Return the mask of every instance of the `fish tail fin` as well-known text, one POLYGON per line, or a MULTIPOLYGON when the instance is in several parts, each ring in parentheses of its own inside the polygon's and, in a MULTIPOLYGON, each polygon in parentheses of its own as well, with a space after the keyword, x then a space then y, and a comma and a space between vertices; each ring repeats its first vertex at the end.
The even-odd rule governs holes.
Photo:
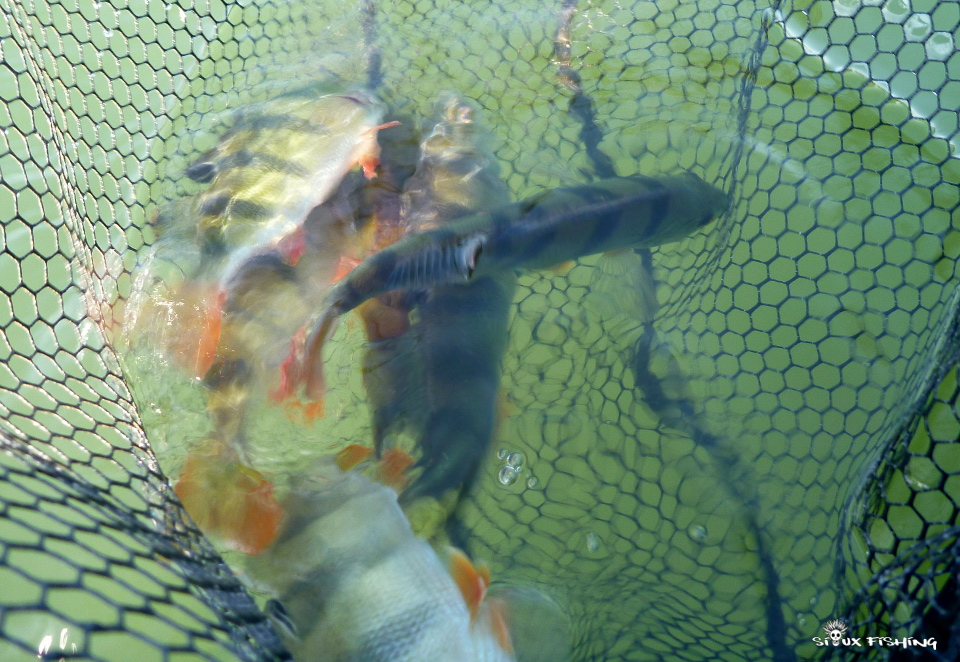
POLYGON ((268 395, 274 403, 286 405, 289 418, 305 423, 310 423, 325 416, 324 398, 322 388, 318 393, 304 401, 299 400, 298 393, 300 385, 305 379, 303 356, 306 329, 300 329, 291 340, 291 346, 289 354, 281 363, 279 370, 279 383, 268 395))
POLYGON ((173 332, 166 338, 165 351, 174 363, 190 373, 194 377, 202 378, 212 367, 220 340, 226 294, 219 286, 204 285, 193 281, 186 281, 178 287, 173 300, 174 314, 173 332))
POLYGON ((423 496, 443 499, 445 495, 469 488, 475 476, 480 463, 489 448, 495 422, 493 415, 479 419, 451 407, 445 407, 433 412, 424 424, 424 431, 419 444, 423 454, 417 464, 423 471, 400 496, 401 504, 410 503, 423 496))
POLYGON ((187 511, 202 531, 224 541, 227 546, 243 553, 253 555, 261 553, 277 536, 283 511, 273 492, 273 485, 258 472, 240 462, 237 451, 232 445, 217 439, 208 439, 190 453, 174 487, 175 492, 187 511))
POLYGON ((405 488, 409 481, 408 470, 414 465, 414 458, 408 453, 400 449, 392 448, 383 452, 375 473, 375 477, 379 482, 400 492, 405 488))
POLYGON ((447 559, 448 569, 462 595, 471 615, 471 619, 476 619, 482 601, 490 584, 490 575, 489 568, 484 564, 474 564, 464 552, 454 547, 449 547, 447 551, 447 559))
POLYGON ((584 306, 602 320, 626 316, 633 321, 646 322, 652 320, 656 315, 659 305, 656 292, 656 282, 646 268, 640 256, 631 250, 625 249, 604 253, 597 262, 590 290, 584 299, 584 306))
POLYGON ((335 461, 338 467, 344 472, 349 471, 369 458, 373 455, 374 451, 369 447, 358 444, 350 444, 339 451, 335 457, 335 461))

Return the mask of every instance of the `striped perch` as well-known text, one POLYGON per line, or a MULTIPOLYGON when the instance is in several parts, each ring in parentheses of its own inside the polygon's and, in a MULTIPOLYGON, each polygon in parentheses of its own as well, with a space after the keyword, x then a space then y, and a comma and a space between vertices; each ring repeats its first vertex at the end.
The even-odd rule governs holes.
POLYGON ((428 543, 416 537, 397 502, 396 492, 354 471, 342 471, 339 461, 329 457, 295 480, 283 502, 284 520, 278 536, 261 555, 248 559, 247 576, 276 598, 267 607, 295 658, 302 661, 347 662, 505 662, 513 659, 503 604, 483 598, 490 579, 484 568, 476 569, 460 551, 450 549, 445 563, 428 543))
MULTIPOLYGON (((375 443, 379 453, 389 432, 406 431, 417 444, 419 473, 401 495, 401 502, 406 505, 421 497, 432 497, 443 503, 456 503, 445 498, 450 492, 468 486, 491 442, 496 422, 501 360, 506 347, 509 313, 516 282, 516 273, 508 268, 457 284, 440 283, 424 292, 407 292, 407 297, 388 297, 407 301, 407 312, 416 309, 415 320, 403 334, 376 339, 371 336, 371 327, 386 328, 385 324, 370 325, 370 318, 384 318, 383 296, 369 300, 357 309, 367 326, 368 343, 364 361, 364 380, 371 406, 375 443)), ((501 206, 508 198, 508 190, 500 178, 496 158, 486 149, 489 139, 475 121, 473 110, 452 94, 440 100, 437 116, 424 139, 416 172, 405 182, 402 200, 402 224, 411 232, 440 228, 462 215, 501 206)))
POLYGON ((678 240, 710 222, 728 206, 727 195, 690 172, 669 176, 612 178, 584 185, 554 189, 492 211, 468 215, 431 230, 407 236, 386 249, 370 256, 329 292, 321 314, 306 341, 301 359, 308 397, 319 397, 323 392, 321 349, 337 318, 371 298, 393 290, 425 289, 442 284, 468 283, 483 277, 523 268, 530 269, 546 268, 585 256, 627 248, 652 247, 678 240))

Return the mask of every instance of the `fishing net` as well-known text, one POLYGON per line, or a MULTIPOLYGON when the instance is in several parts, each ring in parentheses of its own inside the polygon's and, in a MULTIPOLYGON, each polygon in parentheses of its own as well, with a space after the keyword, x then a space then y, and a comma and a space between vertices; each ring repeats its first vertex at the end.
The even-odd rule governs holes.
MULTIPOLYGON (((288 656, 255 602, 181 509, 156 458, 157 447, 177 443, 149 425, 151 377, 131 374, 106 336, 114 308, 134 291, 138 260, 155 239, 147 220, 163 203, 193 192, 182 170, 215 141, 224 112, 313 81, 368 84, 399 113, 424 114, 443 91, 453 90, 477 103, 514 199, 551 187, 608 175, 691 170, 733 194, 731 212, 690 238, 648 253, 582 260, 566 272, 522 275, 502 374, 509 406, 476 484, 453 519, 471 555, 490 560, 496 580, 540 589, 564 608, 574 660, 721 660, 918 657, 951 660, 959 651, 960 347, 957 328, 960 168, 955 157, 960 103, 960 3, 928 0, 740 1, 444 2, 334 3, 295 1, 0 0, 0 421, 0 659, 279 660, 288 656), (861 643, 818 648, 824 621, 840 619, 861 643), (656 284, 655 311, 645 316, 633 288, 643 277, 656 284), (867 637, 937 641, 937 647, 869 644, 867 637)), ((357 381, 332 431, 364 406, 357 381)), ((362 441, 354 424, 332 441, 362 441)), ((349 367, 352 355, 344 348, 333 359, 349 367)))

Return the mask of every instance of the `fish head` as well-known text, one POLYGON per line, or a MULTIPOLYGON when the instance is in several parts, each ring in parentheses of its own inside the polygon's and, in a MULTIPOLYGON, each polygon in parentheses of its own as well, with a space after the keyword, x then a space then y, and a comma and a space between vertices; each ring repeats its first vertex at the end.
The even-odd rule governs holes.
POLYGON ((401 206, 401 215, 411 230, 419 231, 439 226, 449 220, 475 211, 489 209, 506 201, 508 196, 506 187, 500 179, 499 165, 490 148, 491 137, 478 120, 477 111, 469 102, 454 94, 446 94, 439 100, 431 117, 424 125, 420 156, 415 174, 405 183, 401 206))

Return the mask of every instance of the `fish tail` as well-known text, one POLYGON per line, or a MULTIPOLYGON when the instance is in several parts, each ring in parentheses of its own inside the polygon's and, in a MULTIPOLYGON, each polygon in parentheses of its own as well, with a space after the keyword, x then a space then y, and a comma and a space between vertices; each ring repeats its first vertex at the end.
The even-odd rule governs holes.
POLYGON ((273 492, 273 485, 255 470, 241 463, 236 448, 221 440, 210 438, 192 451, 186 461, 174 489, 182 504, 201 530, 220 539, 231 548, 246 554, 260 554, 278 535, 283 511, 273 492))
POLYGON ((279 384, 269 392, 270 400, 278 404, 283 404, 287 409, 288 416, 292 419, 305 424, 315 421, 325 415, 323 392, 305 401, 298 400, 298 392, 304 379, 303 347, 306 330, 301 328, 292 338, 288 355, 282 362, 279 369, 279 384))
POLYGON ((487 450, 492 436, 493 414, 480 421, 455 408, 443 408, 432 412, 426 423, 421 441, 422 457, 416 465, 424 470, 400 496, 401 503, 409 503, 421 497, 432 497, 438 499, 455 490, 468 489, 487 450))
POLYGON ((345 472, 352 469, 364 461, 370 458, 373 453, 373 449, 357 444, 350 444, 339 451, 335 457, 335 462, 340 469, 345 472))
POLYGON ((175 303, 177 320, 175 334, 169 340, 167 352, 175 363, 195 377, 202 378, 212 368, 221 336, 224 309, 226 302, 226 293, 217 286, 209 286, 190 281, 182 283, 175 295, 175 303))
POLYGON ((312 332, 305 340, 300 367, 300 371, 307 398, 316 401, 322 401, 326 390, 326 386, 323 369, 323 346, 333 333, 340 315, 336 308, 330 307, 322 316, 312 332))

